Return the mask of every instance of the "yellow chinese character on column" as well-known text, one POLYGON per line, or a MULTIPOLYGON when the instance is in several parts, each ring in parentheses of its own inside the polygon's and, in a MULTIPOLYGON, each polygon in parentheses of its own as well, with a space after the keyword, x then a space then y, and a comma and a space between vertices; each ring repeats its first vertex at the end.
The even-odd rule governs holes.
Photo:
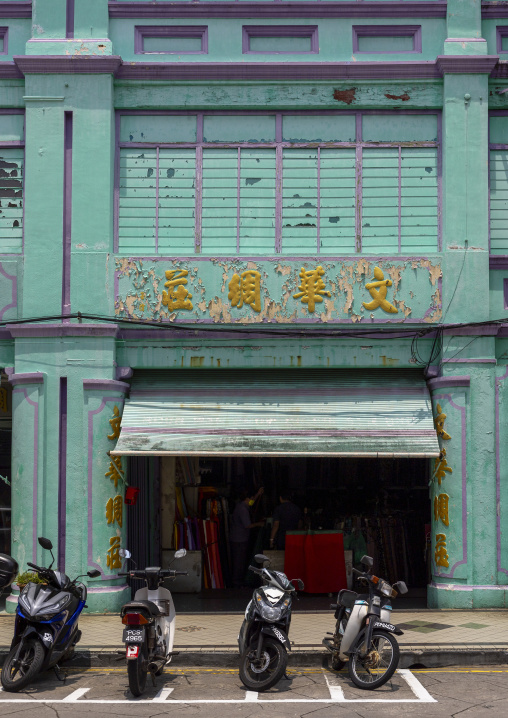
POLYGON ((169 270, 164 273, 167 280, 164 285, 169 291, 162 291, 162 305, 167 306, 170 311, 178 309, 182 309, 193 310, 193 305, 190 300, 192 296, 184 286, 189 281, 185 278, 188 276, 188 270, 169 270))
POLYGON ((0 409, 3 413, 7 413, 8 409, 7 402, 7 392, 6 388, 2 387, 0 389, 0 409))
POLYGON ((444 423, 447 415, 443 413, 442 409, 439 403, 435 406, 438 413, 434 421, 435 426, 437 434, 444 440, 450 440, 451 436, 444 430, 444 423))
POLYGON ((449 525, 448 505, 449 501, 449 496, 444 493, 434 497, 434 513, 435 521, 441 519, 444 525, 448 527, 449 525))
POLYGON ((257 312, 261 312, 260 293, 260 283, 261 275, 258 271, 248 270, 239 275, 235 273, 228 286, 229 289, 228 298, 232 303, 232 305, 241 308, 244 303, 249 305, 257 312))
POLYGON ((119 556, 120 541, 120 537, 115 536, 110 538, 110 548, 107 552, 107 566, 112 569, 121 568, 122 564, 120 554, 119 556))
POLYGON ((439 457, 435 459, 434 472, 434 477, 438 479, 438 484, 441 485, 442 479, 445 478, 445 472, 453 473, 452 468, 447 465, 446 454, 446 449, 443 448, 441 452, 439 457))
POLYGON ((308 311, 312 314, 315 310, 315 302, 319 303, 323 302, 323 296, 331 296, 330 292, 325 291, 325 284, 321 278, 325 273, 324 269, 319 265, 315 270, 306 270, 302 267, 299 274, 301 281, 299 288, 299 292, 293 295, 294 298, 301 298, 301 302, 308 304, 308 311))
POLYGON ((449 557, 446 550, 446 535, 441 533, 436 535, 435 554, 435 562, 437 566, 441 566, 447 568, 449 567, 449 557))
POLYGON ((109 499, 106 505, 106 516, 108 525, 112 523, 117 522, 120 528, 122 527, 123 519, 123 501, 121 495, 117 495, 114 499, 112 498, 109 499))
POLYGON ((378 267, 374 267, 374 279, 376 280, 365 285, 371 296, 374 301, 367 303, 363 302, 363 306, 370 311, 379 307, 388 313, 398 313, 398 311, 391 303, 386 300, 387 291, 387 287, 392 286, 392 281, 388 279, 384 279, 383 271, 378 267))
POLYGON ((120 412, 119 411, 118 406, 115 405, 113 410, 114 418, 109 420, 109 422, 112 428, 112 434, 108 435, 107 434, 107 438, 111 440, 115 440, 119 438, 120 434, 121 422, 120 412))
POLYGON ((112 456, 108 472, 106 472, 105 476, 110 478, 114 483, 116 489, 118 485, 118 480, 124 481, 124 472, 122 466, 122 461, 120 456, 112 456))

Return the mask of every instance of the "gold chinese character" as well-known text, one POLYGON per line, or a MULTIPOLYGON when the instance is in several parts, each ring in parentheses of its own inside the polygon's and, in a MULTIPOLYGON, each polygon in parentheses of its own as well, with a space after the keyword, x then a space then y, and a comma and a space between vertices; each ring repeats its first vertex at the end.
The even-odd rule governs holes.
POLYGON ((109 499, 106 505, 106 516, 108 525, 112 523, 117 522, 120 528, 122 527, 123 517, 123 501, 121 495, 117 495, 114 499, 112 498, 109 499))
POLYGON ((438 413, 434 421, 435 426, 437 434, 444 440, 450 440, 451 436, 444 430, 444 423, 447 415, 443 413, 439 403, 435 406, 438 413))
POLYGON ((325 291, 325 284, 321 278, 325 273, 324 269, 319 265, 315 270, 306 270, 302 267, 299 274, 301 281, 299 288, 299 292, 293 295, 294 298, 301 298, 301 302, 308 304, 308 311, 312 314, 315 310, 315 302, 321 303, 324 295, 330 297, 330 292, 325 291))
POLYGON ((449 557, 446 550, 446 535, 441 533, 436 535, 435 554, 435 562, 437 566, 441 566, 447 568, 449 567, 449 557))
POLYGON ((386 299, 387 291, 387 287, 392 286, 392 281, 388 279, 385 281, 383 271, 378 267, 374 267, 374 277, 376 281, 368 283, 365 285, 371 296, 374 301, 367 303, 363 302, 363 306, 370 311, 380 307, 387 313, 398 313, 398 310, 390 303, 386 299))
POLYGON ((168 291, 162 291, 162 305, 167 306, 170 311, 181 309, 193 310, 193 303, 189 300, 193 297, 184 286, 189 281, 185 278, 188 276, 188 270, 167 270, 165 274, 167 281, 164 286, 168 288, 168 291))
POLYGON ((261 312, 260 293, 260 283, 261 275, 258 271, 248 270, 239 275, 235 273, 228 286, 229 289, 228 298, 234 306, 242 307, 244 303, 249 305, 257 312, 261 312))
POLYGON ((119 556, 120 541, 120 537, 115 536, 110 538, 110 548, 107 552, 107 566, 112 569, 121 568, 122 564, 120 554, 119 556))
POLYGON ((453 473, 452 468, 447 465, 446 454, 446 449, 443 448, 441 452, 439 457, 435 459, 434 472, 434 477, 438 479, 438 484, 441 485, 442 479, 445 478, 445 472, 453 473))
POLYGON ((3 413, 7 413, 8 409, 7 402, 7 391, 5 387, 1 387, 0 390, 0 409, 3 413))
POLYGON ((436 523, 440 518, 444 525, 448 527, 449 525, 448 505, 449 501, 449 496, 444 493, 434 497, 434 516, 436 523))
POLYGON ((120 456, 112 456, 108 472, 106 472, 105 476, 110 478, 115 484, 115 490, 118 486, 118 480, 124 481, 124 472, 122 466, 122 461, 120 456))
POLYGON ((107 434, 107 438, 111 440, 115 440, 119 438, 120 434, 121 420, 120 413, 118 407, 115 405, 113 410, 114 418, 109 420, 109 422, 112 428, 112 434, 108 435, 107 434))

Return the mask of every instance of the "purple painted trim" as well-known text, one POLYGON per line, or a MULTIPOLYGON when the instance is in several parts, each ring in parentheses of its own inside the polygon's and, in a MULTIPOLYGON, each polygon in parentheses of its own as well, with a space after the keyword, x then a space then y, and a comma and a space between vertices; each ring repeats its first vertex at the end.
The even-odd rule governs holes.
POLYGON ((118 330, 118 326, 113 324, 104 325, 98 324, 80 324, 76 323, 63 325, 59 324, 13 324, 8 326, 8 330, 13 338, 28 337, 49 337, 72 336, 116 337, 118 330))
POLYGON ((356 151, 355 174, 355 184, 356 188, 355 197, 355 252, 360 253, 362 249, 362 215, 363 193, 363 151, 361 143, 363 138, 362 131, 362 114, 358 112, 355 116, 356 132, 356 151))
POLYGON ((494 270, 498 269, 499 270, 508 270, 508 255, 490 255, 489 260, 489 269, 494 270))
POLYGON ((2 61, 0 64, 0 79, 23 79, 23 74, 17 67, 14 62, 6 62, 2 61))
MULTIPOLYGON (((130 385, 122 381, 106 379, 83 379, 83 390, 92 390, 115 391, 126 393, 130 390, 130 385)), ((115 396, 116 402, 118 400, 115 396)))
POLYGON ((486 590, 508 590, 508 585, 490 585, 448 584, 441 584, 431 580, 430 586, 434 588, 442 590, 465 591, 469 591, 481 589, 486 590))
POLYGON ((500 79, 506 80, 508 77, 508 62, 504 61, 500 61, 496 66, 492 72, 490 78, 495 80, 500 79))
POLYGON ((503 289, 504 309, 508 309, 508 278, 503 278, 503 289))
POLYGON ((316 250, 317 254, 320 254, 321 248, 320 226, 321 196, 321 147, 317 147, 317 186, 316 219, 316 227, 317 231, 316 240, 316 250))
POLYGON ((355 25, 352 27, 353 35, 353 54, 401 54, 422 53, 421 25, 355 25), (359 49, 359 39, 363 37, 411 37, 413 42, 413 46, 412 50, 387 51, 363 51, 359 49))
POLYGON ((491 73, 500 59, 497 55, 442 55, 437 57, 437 64, 442 73, 464 74, 471 73, 491 73))
POLYGON ((433 378, 428 380, 427 383, 428 388, 432 391, 452 387, 470 387, 470 375, 465 375, 463 376, 445 376, 433 378))
POLYGON ((121 114, 117 112, 115 115, 115 143, 114 166, 114 211, 113 215, 114 231, 114 251, 118 253, 119 237, 119 202, 120 166, 120 149, 119 144, 121 128, 121 114))
MULTIPOLYGON (((453 565, 448 574, 440 573, 435 573, 436 578, 452 578, 456 568, 459 566, 467 563, 468 550, 467 543, 467 457, 466 434, 466 408, 455 404, 450 394, 435 394, 433 399, 447 399, 450 406, 458 410, 461 415, 461 442, 462 498, 462 536, 463 556, 462 560, 458 561, 453 565)), ((438 567, 435 567, 436 572, 438 567)))
MULTIPOLYGON (((126 589, 130 587, 126 584, 120 584, 122 585, 97 587, 93 586, 91 587, 89 586, 87 591, 89 595, 95 593, 99 594, 112 593, 126 590, 126 589)), ((110 578, 118 578, 114 576, 110 578)), ((93 565, 96 566, 96 564, 93 565)))
POLYGON ((44 383, 44 374, 40 372, 34 372, 32 373, 14 373, 9 376, 9 382, 14 385, 23 384, 29 384, 44 383))
POLYGON ((94 456, 93 451, 93 422, 94 416, 100 414, 110 401, 117 404, 121 400, 116 396, 103 396, 101 403, 98 409, 88 411, 88 484, 87 488, 88 516, 88 530, 87 543, 88 565, 99 570, 102 576, 102 581, 118 577, 114 574, 105 574, 102 566, 94 562, 93 545, 93 534, 94 530, 93 521, 93 460, 94 456))
POLYGON ((160 149, 158 146, 156 149, 156 184, 155 207, 155 252, 158 253, 159 249, 158 241, 159 225, 159 193, 160 179, 159 175, 160 169, 160 149))
POLYGON ((237 215, 236 250, 239 255, 240 252, 240 232, 241 210, 241 149, 242 148, 238 147, 237 152, 237 215))
MULTIPOLYGON (((125 258, 131 261, 165 261, 170 262, 177 261, 181 262, 208 261, 212 259, 223 262, 236 262, 240 261, 245 262, 276 261, 280 261, 280 256, 276 255, 247 255, 240 257, 233 255, 202 255, 198 257, 193 256, 170 256, 166 255, 154 256, 152 255, 148 256, 130 255, 127 253, 121 253, 118 258, 125 258)), ((423 256, 419 255, 375 255, 371 254, 361 257, 367 261, 372 262, 403 261, 413 261, 428 260, 433 261, 434 255, 423 256)), ((285 255, 283 260, 301 262, 315 262, 315 255, 305 255, 285 255)), ((343 256, 330 254, 325 256, 327 260, 335 262, 351 262, 356 261, 356 256, 347 255, 343 256)), ((438 261, 442 258, 436 255, 435 260, 438 261)), ((450 324, 451 329, 456 325, 450 324)), ((24 325, 11 325, 17 327, 24 325)), ((100 325, 87 325, 90 326, 102 326, 100 325)), ((72 325, 75 326, 86 326, 84 325, 72 325)))
POLYGON ((442 364, 452 363, 454 364, 459 363, 470 364, 487 363, 491 363, 496 364, 497 360, 494 358, 461 358, 457 359, 443 359, 442 364))
POLYGON ((434 429, 427 431, 423 430, 363 431, 348 430, 343 431, 337 430, 268 430, 214 429, 205 429, 185 428, 163 429, 140 427, 121 428, 123 434, 164 435, 237 436, 269 436, 338 437, 362 437, 391 438, 399 436, 412 437, 435 437, 436 433, 434 429))
POLYGON ((242 53, 245 54, 319 54, 318 27, 317 25, 248 25, 242 26, 242 53), (276 38, 281 37, 310 38, 310 50, 296 51, 260 51, 252 50, 250 40, 254 37, 267 37, 276 38))
POLYGON ((508 37, 508 26, 496 26, 496 50, 498 54, 504 54, 508 53, 508 50, 502 50, 502 41, 504 37, 508 37))
POLYGON ((120 381, 131 378, 133 375, 133 369, 130 367, 118 367, 117 365, 115 372, 115 376, 116 380, 120 381))
POLYGON ((72 238, 72 162, 73 140, 73 113, 69 111, 64 111, 64 155, 63 178, 63 243, 62 278, 62 315, 65 316, 71 313, 71 260, 72 238))
POLYGON ((11 280, 12 284, 12 291, 11 302, 0 310, 0 320, 2 319, 5 312, 12 308, 17 307, 17 275, 11 275, 6 272, 3 267, 0 261, 0 274, 6 278, 11 280))
POLYGON ((401 176, 402 172, 401 155, 402 149, 399 145, 398 156, 398 248, 399 254, 401 251, 401 241, 402 219, 401 204, 402 206, 402 178, 401 176))
POLYGON ((208 26, 155 26, 137 25, 134 29, 134 54, 208 54, 208 26), (201 42, 201 49, 198 51, 193 50, 163 51, 146 51, 144 48, 144 40, 146 37, 193 38, 198 38, 201 42))
POLYGON ((67 451, 67 377, 60 377, 60 384, 59 409, 59 442, 58 465, 58 559, 57 564, 60 571, 65 572, 66 538, 66 473, 67 451))
POLYGON ((117 56, 92 56, 61 55, 34 56, 25 55, 12 57, 19 71, 25 74, 75 74, 106 73, 115 74, 122 63, 121 57, 117 56))
MULTIPOLYGON (((13 394, 17 393, 21 393, 29 404, 34 407, 34 424, 33 447, 33 480, 32 513, 32 524, 33 528, 32 545, 32 562, 37 564, 37 530, 38 522, 37 518, 38 492, 38 403, 29 398, 26 389, 13 389, 13 394)), ((12 381, 15 375, 9 379, 12 381)))
MULTIPOLYGON (((206 81, 233 80, 237 81, 264 80, 280 81, 285 80, 327 80, 338 81, 342 79, 441 79, 442 73, 435 61, 365 62, 315 62, 304 63, 259 63, 255 62, 223 63, 184 63, 170 64, 162 62, 149 62, 123 63, 115 74, 117 79, 149 80, 206 81)), ((71 69, 63 70, 55 68, 44 70, 48 72, 71 72, 71 69)), ((465 70, 461 72, 478 72, 483 70, 477 69, 465 70)), ((474 56, 475 59, 483 60, 483 56, 474 56)), ((75 71, 86 72, 86 68, 75 71)))
POLYGON ((70 39, 74 38, 74 32, 75 4, 75 0, 66 0, 66 38, 70 39))
POLYGON ((500 385, 508 376, 508 364, 505 373, 499 377, 496 377, 495 384, 495 404, 496 448, 496 523, 497 545, 497 568, 498 572, 508 575, 508 569, 501 568, 501 538, 502 534, 501 529, 500 502, 501 465, 500 462, 500 443, 501 439, 500 434, 500 385))
POLYGON ((14 367, 4 367, 4 370, 6 374, 8 377, 12 376, 15 372, 15 371, 14 367))
MULTIPOLYGON (((3 49, 4 50, 0 51, 0 55, 7 55, 8 53, 8 27, 0 27, 0 39, 3 39, 3 49)), ((1 8, 0 11, 1 13, 1 8)))
POLYGON ((488 2, 483 1, 481 7, 482 19, 500 19, 508 17, 508 7, 505 3, 488 1, 488 2))
POLYGON ((32 4, 31 0, 18 0, 16 1, 2 1, 0 8, 0 16, 3 18, 32 18, 32 4))
POLYGON ((173 18, 202 17, 206 18, 223 17, 252 18, 325 17, 362 17, 369 18, 402 17, 434 17, 445 18, 447 5, 445 1, 421 2, 347 2, 216 2, 212 3, 204 2, 183 3, 161 2, 154 3, 142 2, 120 2, 116 0, 109 1, 109 17, 122 18, 173 18))
POLYGON ((466 326, 462 327, 460 326, 443 329, 444 335, 451 336, 496 336, 499 332, 499 325, 495 324, 482 326, 466 326))

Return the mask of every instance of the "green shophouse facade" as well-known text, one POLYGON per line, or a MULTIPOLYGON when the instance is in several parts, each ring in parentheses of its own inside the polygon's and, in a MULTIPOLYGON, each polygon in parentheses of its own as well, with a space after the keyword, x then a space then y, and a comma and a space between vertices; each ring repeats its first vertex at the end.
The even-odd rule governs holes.
POLYGON ((89 610, 117 610, 128 594, 114 552, 126 539, 128 512, 118 520, 130 455, 299 455, 418 456, 429 463, 433 569, 427 603, 439 607, 506 607, 508 599, 508 322, 508 141, 508 3, 452 0, 253 2, 173 2, 137 0, 4 0, 0 1, 0 364, 12 388, 12 552, 21 564, 43 560, 36 536, 49 535, 57 547, 59 565, 72 576, 98 566, 103 576, 89 582, 89 610), (281 402, 285 377, 308 410, 286 422, 269 414, 266 384, 281 402), (361 419, 337 418, 329 407, 334 387, 354 404, 367 396, 370 403, 361 419), (243 404, 233 418, 218 405, 223 401, 243 404), (206 404, 212 427, 198 414, 206 404))

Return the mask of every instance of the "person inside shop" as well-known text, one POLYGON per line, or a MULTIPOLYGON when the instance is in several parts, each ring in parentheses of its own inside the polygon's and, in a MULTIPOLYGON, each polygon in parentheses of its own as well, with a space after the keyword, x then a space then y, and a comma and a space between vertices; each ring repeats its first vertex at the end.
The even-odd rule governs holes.
POLYGON ((270 549, 284 550, 285 546, 286 532, 296 530, 302 528, 302 514, 300 508, 291 501, 289 492, 281 492, 280 498, 280 503, 276 508, 273 515, 273 520, 270 541, 270 549))
POLYGON ((240 495, 240 499, 236 505, 232 515, 231 524, 230 537, 232 572, 232 582, 233 588, 238 588, 242 586, 247 566, 248 549, 250 530, 256 527, 262 527, 265 521, 252 522, 250 512, 250 508, 264 492, 264 488, 262 486, 254 496, 249 490, 243 490, 240 495))

